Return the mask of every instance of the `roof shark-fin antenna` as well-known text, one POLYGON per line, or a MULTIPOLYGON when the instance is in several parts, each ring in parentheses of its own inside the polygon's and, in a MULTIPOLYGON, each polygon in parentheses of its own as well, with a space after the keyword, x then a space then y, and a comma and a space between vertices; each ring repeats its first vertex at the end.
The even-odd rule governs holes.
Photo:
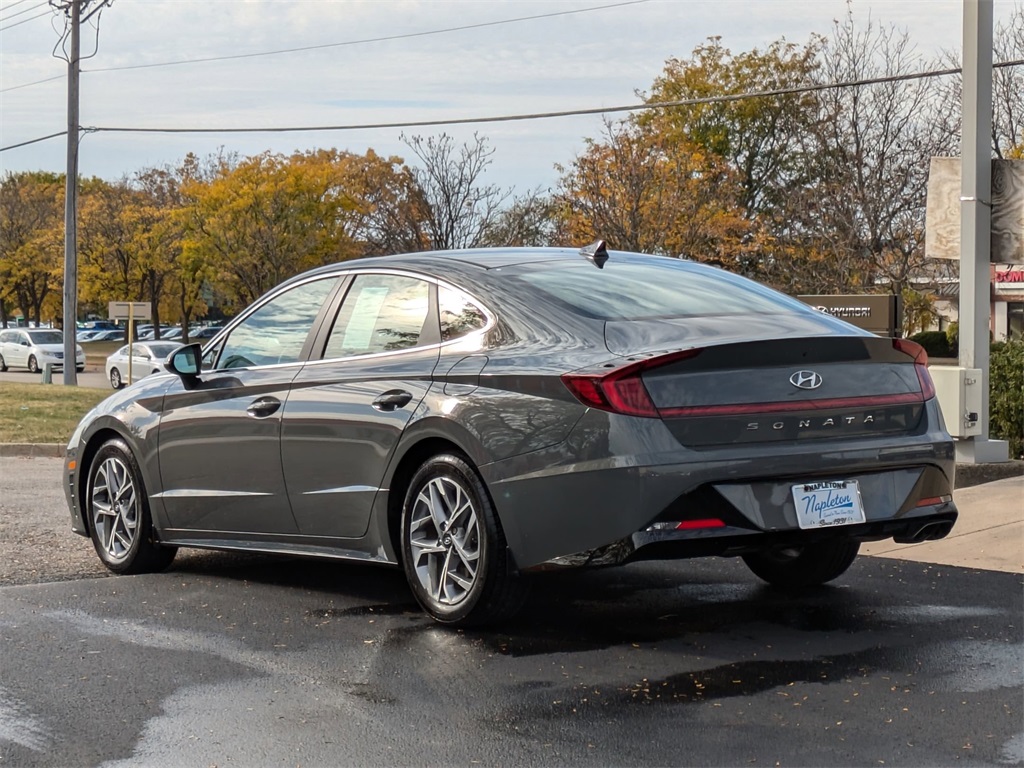
POLYGON ((599 268, 603 268, 609 257, 605 241, 603 240, 599 240, 580 249, 579 254, 593 263, 599 268))

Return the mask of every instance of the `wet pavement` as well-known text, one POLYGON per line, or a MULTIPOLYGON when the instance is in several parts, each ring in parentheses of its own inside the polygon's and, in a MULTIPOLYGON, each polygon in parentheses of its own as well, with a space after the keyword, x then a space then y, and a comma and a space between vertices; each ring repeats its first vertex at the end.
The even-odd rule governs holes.
POLYGON ((436 626, 417 611, 399 571, 363 566, 211 553, 163 574, 0 589, 0 765, 669 765, 1020 765, 1024 760, 1024 582, 1022 575, 862 557, 835 586, 790 597, 761 586, 737 560, 638 564, 619 569, 551 575, 536 583, 532 599, 515 623, 493 631, 453 631, 436 626))

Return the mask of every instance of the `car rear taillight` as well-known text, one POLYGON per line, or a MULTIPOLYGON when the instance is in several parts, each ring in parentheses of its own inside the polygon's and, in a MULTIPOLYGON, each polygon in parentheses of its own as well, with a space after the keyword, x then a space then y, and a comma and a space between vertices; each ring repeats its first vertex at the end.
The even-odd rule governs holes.
POLYGON ((935 387, 927 367, 929 362, 926 350, 918 343, 905 339, 892 339, 893 348, 913 358, 915 368, 921 387, 923 399, 927 401, 935 396, 935 387))
POLYGON ((700 353, 700 349, 691 349, 636 361, 603 373, 565 374, 560 378, 572 394, 584 405, 606 411, 634 416, 657 418, 661 415, 651 398, 641 378, 643 373, 657 367, 694 357, 700 353))

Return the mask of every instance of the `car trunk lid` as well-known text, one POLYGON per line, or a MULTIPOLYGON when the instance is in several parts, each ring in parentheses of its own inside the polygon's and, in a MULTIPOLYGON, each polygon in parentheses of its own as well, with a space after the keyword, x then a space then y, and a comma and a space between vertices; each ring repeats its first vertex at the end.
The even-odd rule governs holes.
POLYGON ((934 395, 923 350, 916 344, 862 333, 844 324, 839 335, 830 318, 807 314, 781 316, 751 327, 751 318, 703 318, 672 321, 608 322, 605 330, 608 349, 624 356, 630 344, 635 351, 622 361, 562 378, 583 402, 610 411, 662 419, 681 443, 692 447, 911 433, 920 428, 925 402, 934 395))

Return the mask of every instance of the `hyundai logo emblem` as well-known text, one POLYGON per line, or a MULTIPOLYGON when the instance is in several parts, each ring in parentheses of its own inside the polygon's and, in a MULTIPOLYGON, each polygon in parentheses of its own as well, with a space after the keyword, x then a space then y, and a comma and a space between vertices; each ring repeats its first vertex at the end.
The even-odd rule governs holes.
POLYGON ((801 389, 810 390, 820 387, 823 382, 822 377, 816 372, 805 370, 794 372, 789 379, 790 383, 794 386, 801 389))

